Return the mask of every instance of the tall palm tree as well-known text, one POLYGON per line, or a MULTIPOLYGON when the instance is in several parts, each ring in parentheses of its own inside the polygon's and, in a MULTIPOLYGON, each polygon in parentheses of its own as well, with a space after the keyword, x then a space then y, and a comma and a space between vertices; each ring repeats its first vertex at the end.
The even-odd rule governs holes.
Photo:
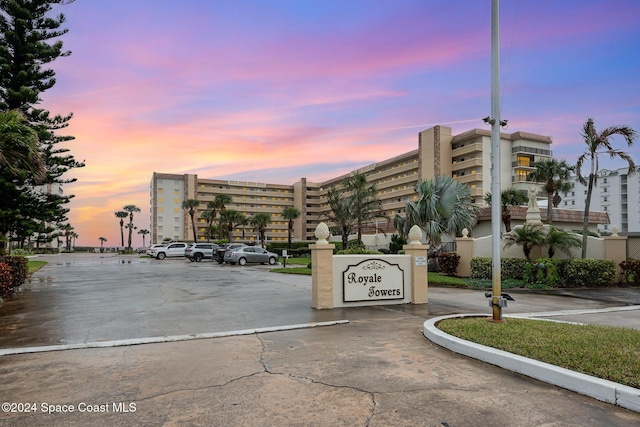
POLYGON ((418 200, 406 202, 406 211, 407 219, 412 226, 417 225, 422 228, 432 245, 440 245, 443 235, 460 235, 464 228, 471 229, 476 223, 476 214, 482 209, 471 202, 470 191, 469 187, 448 176, 441 175, 431 179, 420 181, 415 185, 419 196, 418 200))
POLYGON ((133 230, 136 230, 137 228, 132 222, 128 222, 130 223, 125 224, 124 228, 128 230, 129 239, 128 244, 127 250, 130 251, 132 250, 131 243, 131 238, 133 230))
POLYGON ((137 228, 133 226, 133 214, 136 212, 141 212, 141 209, 134 205, 127 205, 122 209, 127 212, 128 212, 129 216, 128 233, 128 249, 131 250, 132 248, 132 233, 134 229, 136 229, 137 228))
POLYGON ((264 248, 265 234, 267 225, 271 223, 271 215, 267 213, 262 212, 260 213, 256 213, 250 220, 251 224, 258 229, 260 237, 261 246, 264 248))
POLYGON ((343 181, 343 189, 349 194, 347 198, 351 213, 355 217, 357 232, 357 239, 359 246, 362 242, 362 230, 363 226, 373 222, 377 218, 381 218, 381 201, 376 198, 376 189, 375 184, 368 185, 366 174, 354 173, 343 181))
POLYGON ((146 247, 145 238, 146 235, 150 234, 149 230, 143 229, 142 229, 138 231, 138 234, 142 235, 143 241, 143 247, 146 247))
POLYGON ((29 126, 28 120, 24 114, 18 110, 0 111, 0 165, 4 166, 13 176, 17 175, 23 170, 29 171, 33 176, 37 182, 43 180, 46 174, 46 169, 43 155, 41 150, 37 132, 29 126))
POLYGON ((547 220, 548 224, 552 224, 552 218, 553 198, 555 193, 562 191, 568 191, 573 187, 570 182, 571 172, 575 171, 575 166, 568 165, 565 160, 560 161, 553 159, 544 159, 533 163, 535 170, 529 174, 528 179, 531 181, 539 182, 544 184, 544 188, 547 194, 547 220))
POLYGON ((200 218, 204 219, 207 225, 206 228, 206 233, 205 231, 207 242, 210 242, 213 218, 215 214, 214 211, 211 210, 210 205, 213 202, 208 202, 207 207, 208 209, 202 212, 200 216, 200 218))
POLYGON ((249 224, 250 220, 247 216, 241 213, 240 213, 237 220, 237 225, 241 227, 242 229, 242 240, 245 240, 245 227, 249 224))
POLYGON ((573 248, 578 248, 582 246, 582 241, 574 234, 563 230, 559 230, 552 226, 550 226, 543 240, 542 244, 548 247, 548 257, 552 258, 557 250, 560 250, 569 256, 571 255, 570 250, 573 248))
POLYGON ((327 214, 328 220, 333 223, 333 227, 341 234, 342 240, 342 249, 345 250, 348 248, 348 238, 353 228, 357 223, 357 221, 351 210, 349 200, 341 192, 334 188, 331 188, 327 194, 327 199, 331 212, 327 214))
POLYGON ((522 226, 516 226, 511 232, 503 234, 503 239, 505 242, 504 248, 507 248, 515 244, 522 246, 525 257, 529 262, 530 258, 530 254, 533 247, 542 245, 544 240, 544 232, 541 226, 531 226, 526 224, 522 226))
POLYGON ((301 213, 299 210, 292 206, 288 206, 283 209, 282 214, 283 218, 288 221, 288 248, 291 248, 291 238, 294 224, 294 220, 300 217, 301 213))
POLYGON ((117 218, 119 218, 120 227, 121 235, 121 245, 124 249, 124 218, 127 218, 129 215, 129 213, 125 211, 118 211, 114 213, 117 218))
POLYGON ((407 237, 410 230, 411 225, 407 218, 397 213, 394 218, 394 228, 398 231, 400 239, 405 240, 407 237))
POLYGON ((191 219, 193 234, 194 243, 197 242, 196 230, 195 217, 196 210, 199 205, 199 201, 196 199, 187 199, 182 202, 182 208, 188 210, 189 215, 191 219))
MULTIPOLYGON (((230 204, 233 200, 231 195, 225 194, 217 194, 215 197, 213 202, 215 206, 215 209, 219 210, 221 213, 226 209, 226 205, 230 204)), ((223 237, 223 227, 222 214, 220 216, 218 227, 218 231, 219 237, 221 240, 223 237)))
MULTIPOLYGON (((501 191, 501 215, 502 221, 505 226, 505 232, 511 232, 511 214, 509 208, 511 206, 519 206, 526 203, 528 199, 526 192, 522 190, 518 190, 512 187, 510 187, 501 191)), ((491 193, 487 193, 484 197, 484 201, 490 206, 492 203, 492 197, 491 193)))
POLYGON ((587 161, 591 163, 588 178, 588 184, 583 221, 582 239, 582 258, 586 258, 588 230, 588 220, 593 186, 597 184, 597 177, 599 170, 598 159, 598 155, 605 154, 611 158, 619 157, 628 162, 628 175, 634 174, 635 168, 635 164, 631 157, 626 153, 622 151, 614 149, 610 141, 613 136, 618 135, 623 137, 630 148, 638 135, 636 131, 629 126, 621 125, 617 125, 606 128, 599 132, 596 130, 594 120, 590 118, 584 123, 581 134, 587 147, 586 151, 581 154, 577 161, 576 167, 578 179, 583 185, 587 185, 587 181, 583 176, 581 172, 583 164, 587 161))
POLYGON ((238 223, 240 219, 241 213, 233 209, 226 209, 223 211, 221 211, 222 220, 225 224, 225 228, 227 237, 230 243, 233 237, 233 232, 234 226, 238 223))
POLYGON ((103 252, 103 243, 107 241, 108 240, 104 237, 99 237, 100 243, 100 251, 103 252))

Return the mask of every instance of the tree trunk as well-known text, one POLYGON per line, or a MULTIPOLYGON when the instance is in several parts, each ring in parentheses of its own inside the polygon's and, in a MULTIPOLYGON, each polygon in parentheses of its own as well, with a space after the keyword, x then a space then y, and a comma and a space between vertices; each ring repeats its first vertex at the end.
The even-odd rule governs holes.
POLYGON ((591 199, 593 186, 595 178, 594 172, 589 175, 587 195, 585 203, 585 208, 583 220, 583 232, 582 251, 581 255, 583 259, 586 258, 587 247, 588 231, 588 223, 591 199))

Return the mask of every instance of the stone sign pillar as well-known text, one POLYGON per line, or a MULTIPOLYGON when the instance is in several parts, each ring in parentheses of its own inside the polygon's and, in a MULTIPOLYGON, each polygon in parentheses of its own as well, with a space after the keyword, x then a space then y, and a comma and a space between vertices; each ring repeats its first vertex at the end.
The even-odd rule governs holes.
POLYGON ((410 230, 409 235, 409 244, 402 246, 406 254, 411 256, 411 271, 412 285, 411 304, 423 304, 428 303, 428 298, 427 257, 428 245, 421 244, 422 232, 418 226, 414 225, 410 230))
POLYGON ((627 259, 627 252, 626 248, 627 242, 627 237, 618 235, 619 228, 615 224, 612 229, 612 235, 610 236, 604 237, 605 249, 604 259, 613 260, 615 264, 616 274, 616 278, 620 277, 622 270, 619 264, 627 259))
POLYGON ((469 237, 469 232, 465 227, 462 232, 462 238, 456 238, 456 252, 460 257, 460 261, 458 265, 456 273, 458 277, 471 277, 471 268, 470 264, 473 256, 473 246, 474 242, 472 238, 469 237))
POLYGON ((311 251, 312 273, 312 307, 316 309, 329 309, 334 308, 333 257, 333 252, 335 245, 328 243, 327 239, 330 235, 329 229, 325 223, 321 222, 316 228, 315 233, 317 240, 316 244, 308 245, 311 251))

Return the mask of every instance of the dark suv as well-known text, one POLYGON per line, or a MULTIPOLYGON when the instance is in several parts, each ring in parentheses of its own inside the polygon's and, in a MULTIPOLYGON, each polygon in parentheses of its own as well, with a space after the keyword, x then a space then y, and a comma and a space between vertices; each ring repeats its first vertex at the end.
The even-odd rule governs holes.
POLYGON ((216 251, 215 251, 213 256, 213 260, 219 262, 217 263, 222 264, 224 261, 224 256, 227 249, 232 250, 241 247, 246 246, 245 244, 233 243, 229 244, 229 243, 221 245, 216 251))
POLYGON ((214 252, 220 247, 214 243, 193 243, 189 247, 185 252, 185 256, 191 261, 199 262, 203 259, 212 259, 214 252))

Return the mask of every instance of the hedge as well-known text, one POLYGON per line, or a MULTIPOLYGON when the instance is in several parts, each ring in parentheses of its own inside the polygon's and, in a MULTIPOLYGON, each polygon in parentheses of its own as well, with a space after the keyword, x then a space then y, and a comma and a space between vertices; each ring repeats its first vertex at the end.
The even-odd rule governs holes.
POLYGON ((2 256, 0 259, 0 265, 4 266, 0 272, 0 292, 4 294, 10 293, 13 290, 24 283, 27 279, 28 271, 27 259, 23 256, 2 256))
MULTIPOLYGON (((511 278, 521 280, 528 284, 541 284, 551 287, 581 287, 586 288, 611 286, 615 279, 615 261, 607 260, 585 259, 566 259, 560 260, 545 258, 540 258, 533 261, 516 258, 502 258, 501 263, 501 278, 511 278)), ((484 257, 476 257, 471 259, 471 278, 492 280, 492 258, 484 257)))

